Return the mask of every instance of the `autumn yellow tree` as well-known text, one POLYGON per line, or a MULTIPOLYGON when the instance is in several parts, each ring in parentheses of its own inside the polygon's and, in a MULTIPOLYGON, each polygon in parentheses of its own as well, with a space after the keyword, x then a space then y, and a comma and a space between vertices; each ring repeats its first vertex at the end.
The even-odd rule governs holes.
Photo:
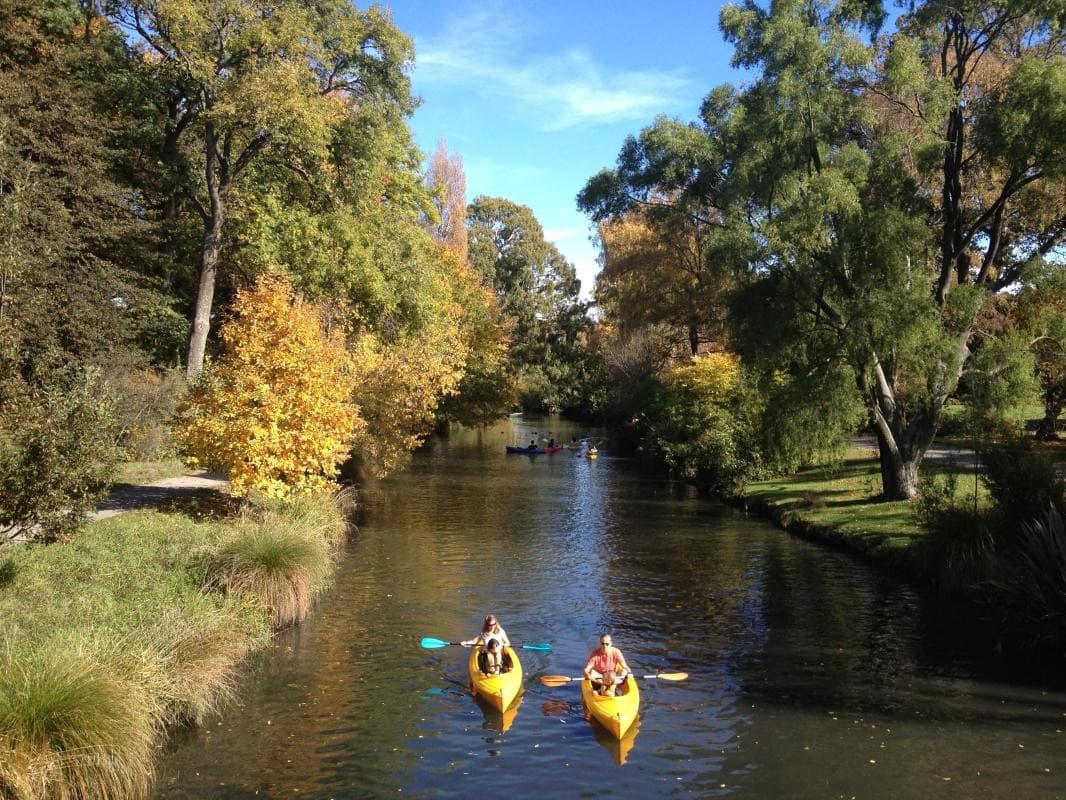
POLYGON ((324 329, 321 308, 298 297, 288 278, 270 273, 261 276, 251 288, 238 292, 229 321, 221 329, 225 352, 216 364, 210 364, 184 401, 176 434, 193 462, 228 474, 232 492, 241 496, 254 488, 274 497, 331 487, 340 463, 348 456, 354 439, 366 426, 352 398, 357 378, 342 334, 324 329))

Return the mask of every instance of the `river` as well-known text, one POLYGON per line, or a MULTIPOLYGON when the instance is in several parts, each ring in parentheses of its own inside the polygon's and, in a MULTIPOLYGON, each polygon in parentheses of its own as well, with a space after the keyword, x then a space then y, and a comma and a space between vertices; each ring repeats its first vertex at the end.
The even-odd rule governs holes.
POLYGON ((242 671, 239 700, 218 720, 174 736, 161 764, 155 798, 448 798, 453 797, 1066 798, 1066 679, 1000 662, 961 610, 849 555, 791 537, 760 520, 649 476, 605 445, 595 461, 566 450, 547 456, 504 455, 504 445, 551 433, 563 440, 580 431, 559 420, 511 418, 496 425, 429 442, 406 470, 366 491, 366 507, 330 588, 305 624, 281 634, 272 649, 251 659, 242 671), (547 689, 536 678, 549 673, 577 675, 601 631, 610 631, 637 674, 688 671, 684 682, 641 677, 641 712, 635 729, 619 744, 584 719, 577 684, 547 689), (422 636, 455 641, 473 636, 486 612, 496 612, 514 642, 551 642, 552 653, 521 650, 526 692, 505 716, 474 701, 467 691, 465 648, 420 649, 422 636))

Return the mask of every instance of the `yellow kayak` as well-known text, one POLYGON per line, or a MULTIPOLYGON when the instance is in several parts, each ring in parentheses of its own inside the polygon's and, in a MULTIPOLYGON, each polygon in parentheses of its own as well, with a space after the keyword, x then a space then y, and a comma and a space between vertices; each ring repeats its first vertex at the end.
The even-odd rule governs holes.
POLYGON ((510 647, 504 647, 504 660, 509 658, 512 667, 510 671, 497 675, 485 675, 478 667, 478 656, 481 652, 482 644, 476 644, 471 650, 468 666, 473 691, 484 699, 493 707, 501 712, 505 711, 522 691, 522 667, 515 651, 510 647))
POLYGON ((602 696, 594 692, 591 681, 581 680, 582 699, 589 715, 618 739, 622 738, 636 720, 639 706, 639 691, 635 678, 630 674, 626 679, 623 691, 615 696, 602 696))

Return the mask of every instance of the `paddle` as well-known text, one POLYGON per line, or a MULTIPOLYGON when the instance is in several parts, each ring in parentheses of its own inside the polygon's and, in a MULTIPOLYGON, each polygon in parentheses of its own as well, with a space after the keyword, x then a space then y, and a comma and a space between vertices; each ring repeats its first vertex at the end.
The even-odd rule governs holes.
MULTIPOLYGON (((421 640, 421 647, 427 649, 433 649, 448 646, 471 646, 458 642, 450 642, 430 637, 426 637, 421 640)), ((524 643, 526 644, 514 645, 523 649, 546 652, 552 652, 552 645, 549 643, 524 643)))
MULTIPOLYGON (((540 677, 540 682, 546 686, 560 686, 570 682, 585 680, 583 677, 572 677, 560 675, 546 675, 540 677)), ((671 681, 680 681, 688 678, 688 673, 682 672, 675 673, 664 673, 641 675, 634 674, 634 678, 647 679, 659 679, 671 681)))

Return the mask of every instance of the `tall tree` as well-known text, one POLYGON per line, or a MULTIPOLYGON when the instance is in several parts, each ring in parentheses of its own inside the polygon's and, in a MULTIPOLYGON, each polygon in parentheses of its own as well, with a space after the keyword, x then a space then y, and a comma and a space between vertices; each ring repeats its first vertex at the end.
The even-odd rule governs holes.
POLYGON ((466 223, 467 204, 466 195, 466 182, 461 155, 457 152, 449 152, 446 141, 441 139, 430 160, 425 180, 426 185, 431 194, 438 220, 427 220, 427 230, 434 241, 444 245, 462 260, 467 259, 469 250, 466 223))
MULTIPOLYGON (((670 151, 681 192, 719 215, 705 244, 709 258, 731 264, 743 285, 734 305, 737 341, 749 363, 763 366, 780 401, 769 406, 779 418, 846 422, 847 396, 861 401, 879 442, 884 497, 901 499, 917 493, 919 466, 939 424, 944 404, 970 362, 975 321, 991 295, 1016 280, 1026 262, 1061 245, 1065 218, 1021 213, 1041 186, 1061 173, 1066 155, 1062 124, 1066 100, 1062 31, 1054 3, 919 3, 901 21, 899 31, 870 49, 862 39, 880 20, 876 5, 795 0, 779 0, 766 9, 751 1, 722 10, 722 30, 735 46, 734 65, 759 71, 754 82, 742 92, 720 86, 705 99, 699 128, 710 144, 670 151)), ((614 208, 628 208, 655 172, 639 164, 632 176, 615 172, 614 208)))
POLYGON ((545 240, 542 227, 529 208, 505 199, 480 196, 471 205, 467 216, 471 263, 493 286, 505 319, 510 323, 512 339, 510 357, 513 372, 518 375, 527 404, 558 409, 569 401, 567 393, 577 387, 573 371, 580 359, 579 334, 588 327, 587 305, 579 299, 580 285, 574 268, 553 245, 545 240))
POLYGON ((402 116, 414 109, 406 69, 412 56, 411 43, 378 7, 362 13, 343 0, 308 3, 297 0, 228 0, 207 4, 187 0, 117 0, 110 8, 111 18, 121 25, 143 54, 143 62, 158 90, 159 104, 167 113, 164 151, 175 158, 175 181, 202 221, 199 278, 187 363, 188 373, 197 374, 202 367, 210 324, 217 271, 232 199, 252 165, 265 160, 298 173, 314 173, 327 165, 334 133, 360 105, 394 106, 402 116))

